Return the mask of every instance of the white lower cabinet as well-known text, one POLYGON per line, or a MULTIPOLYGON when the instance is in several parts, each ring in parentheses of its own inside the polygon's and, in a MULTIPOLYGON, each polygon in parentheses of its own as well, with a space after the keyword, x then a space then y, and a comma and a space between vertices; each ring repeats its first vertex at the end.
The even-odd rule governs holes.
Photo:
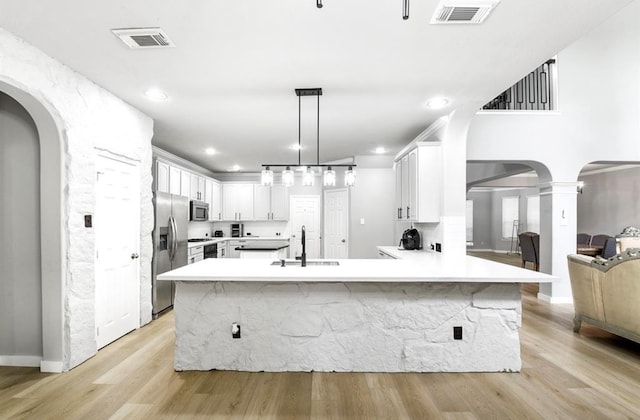
POLYGON ((189 248, 188 253, 188 264, 191 264, 196 262, 201 261, 204 259, 204 245, 200 245, 193 247, 189 248))
POLYGON ((230 258, 239 258, 240 256, 240 251, 236 250, 236 248, 247 243, 247 241, 245 240, 229 240, 228 242, 227 257, 230 258))

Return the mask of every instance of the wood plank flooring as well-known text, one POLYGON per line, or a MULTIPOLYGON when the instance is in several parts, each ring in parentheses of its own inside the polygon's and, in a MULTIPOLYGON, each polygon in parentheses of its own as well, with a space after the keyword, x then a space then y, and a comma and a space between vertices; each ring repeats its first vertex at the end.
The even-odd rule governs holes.
MULTIPOLYGON (((44 374, 33 368, 0 367, 0 418, 55 419, 185 419, 193 418, 230 419, 583 419, 640 419, 640 345, 587 325, 577 335, 572 332, 572 305, 550 305, 536 299, 537 286, 523 287, 523 325, 521 331, 523 370, 519 373, 446 373, 424 374, 334 373, 256 373, 222 371, 200 372, 174 372, 172 366, 174 338, 172 313, 168 314, 108 346, 91 359, 69 372, 62 374, 44 374)), ((520 258, 501 254, 479 253, 474 255, 520 266, 520 258)))

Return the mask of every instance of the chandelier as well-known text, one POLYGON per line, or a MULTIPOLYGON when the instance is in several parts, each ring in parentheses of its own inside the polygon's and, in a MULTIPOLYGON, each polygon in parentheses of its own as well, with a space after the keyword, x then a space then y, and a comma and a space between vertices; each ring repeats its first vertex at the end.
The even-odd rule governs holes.
POLYGON ((286 188, 294 185, 294 173, 291 167, 299 167, 303 172, 302 181, 304 186, 313 186, 315 177, 314 168, 318 168, 322 173, 324 186, 336 186, 336 173, 333 167, 344 167, 348 168, 344 174, 344 185, 350 187, 355 185, 356 174, 354 168, 356 164, 320 164, 319 159, 319 151, 320 147, 319 136, 319 99, 322 94, 322 88, 303 88, 294 90, 298 98, 298 163, 272 164, 262 164, 261 181, 262 185, 269 186, 273 185, 274 177, 271 167, 282 167, 286 168, 282 172, 282 183, 286 188), (316 163, 301 163, 301 96, 317 96, 317 132, 316 163))

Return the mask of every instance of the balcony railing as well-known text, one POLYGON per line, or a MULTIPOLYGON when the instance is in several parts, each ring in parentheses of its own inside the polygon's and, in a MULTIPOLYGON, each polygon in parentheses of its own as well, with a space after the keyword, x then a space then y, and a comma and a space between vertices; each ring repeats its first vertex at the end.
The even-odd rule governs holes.
POLYGON ((555 65, 555 59, 550 59, 530 73, 514 85, 483 106, 482 110, 506 110, 547 111, 556 109, 555 65))

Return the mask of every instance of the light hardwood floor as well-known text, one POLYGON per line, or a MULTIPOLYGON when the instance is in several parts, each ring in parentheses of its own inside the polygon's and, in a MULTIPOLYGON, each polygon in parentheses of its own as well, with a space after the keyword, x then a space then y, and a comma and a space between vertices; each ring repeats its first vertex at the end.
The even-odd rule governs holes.
MULTIPOLYGON (((87 362, 64 374, 41 374, 37 369, 0 367, 0 418, 67 419, 149 418, 318 419, 439 419, 579 419, 640 418, 640 345, 585 324, 579 336, 572 332, 572 307, 568 305, 550 305, 536 299, 537 287, 523 289, 523 323, 521 334, 523 368, 520 373, 486 373, 390 374, 364 373, 253 373, 220 371, 175 373, 172 368, 173 346, 173 317, 170 313, 108 346, 87 362)), ((479 256, 519 265, 519 257, 488 254, 479 256)))

